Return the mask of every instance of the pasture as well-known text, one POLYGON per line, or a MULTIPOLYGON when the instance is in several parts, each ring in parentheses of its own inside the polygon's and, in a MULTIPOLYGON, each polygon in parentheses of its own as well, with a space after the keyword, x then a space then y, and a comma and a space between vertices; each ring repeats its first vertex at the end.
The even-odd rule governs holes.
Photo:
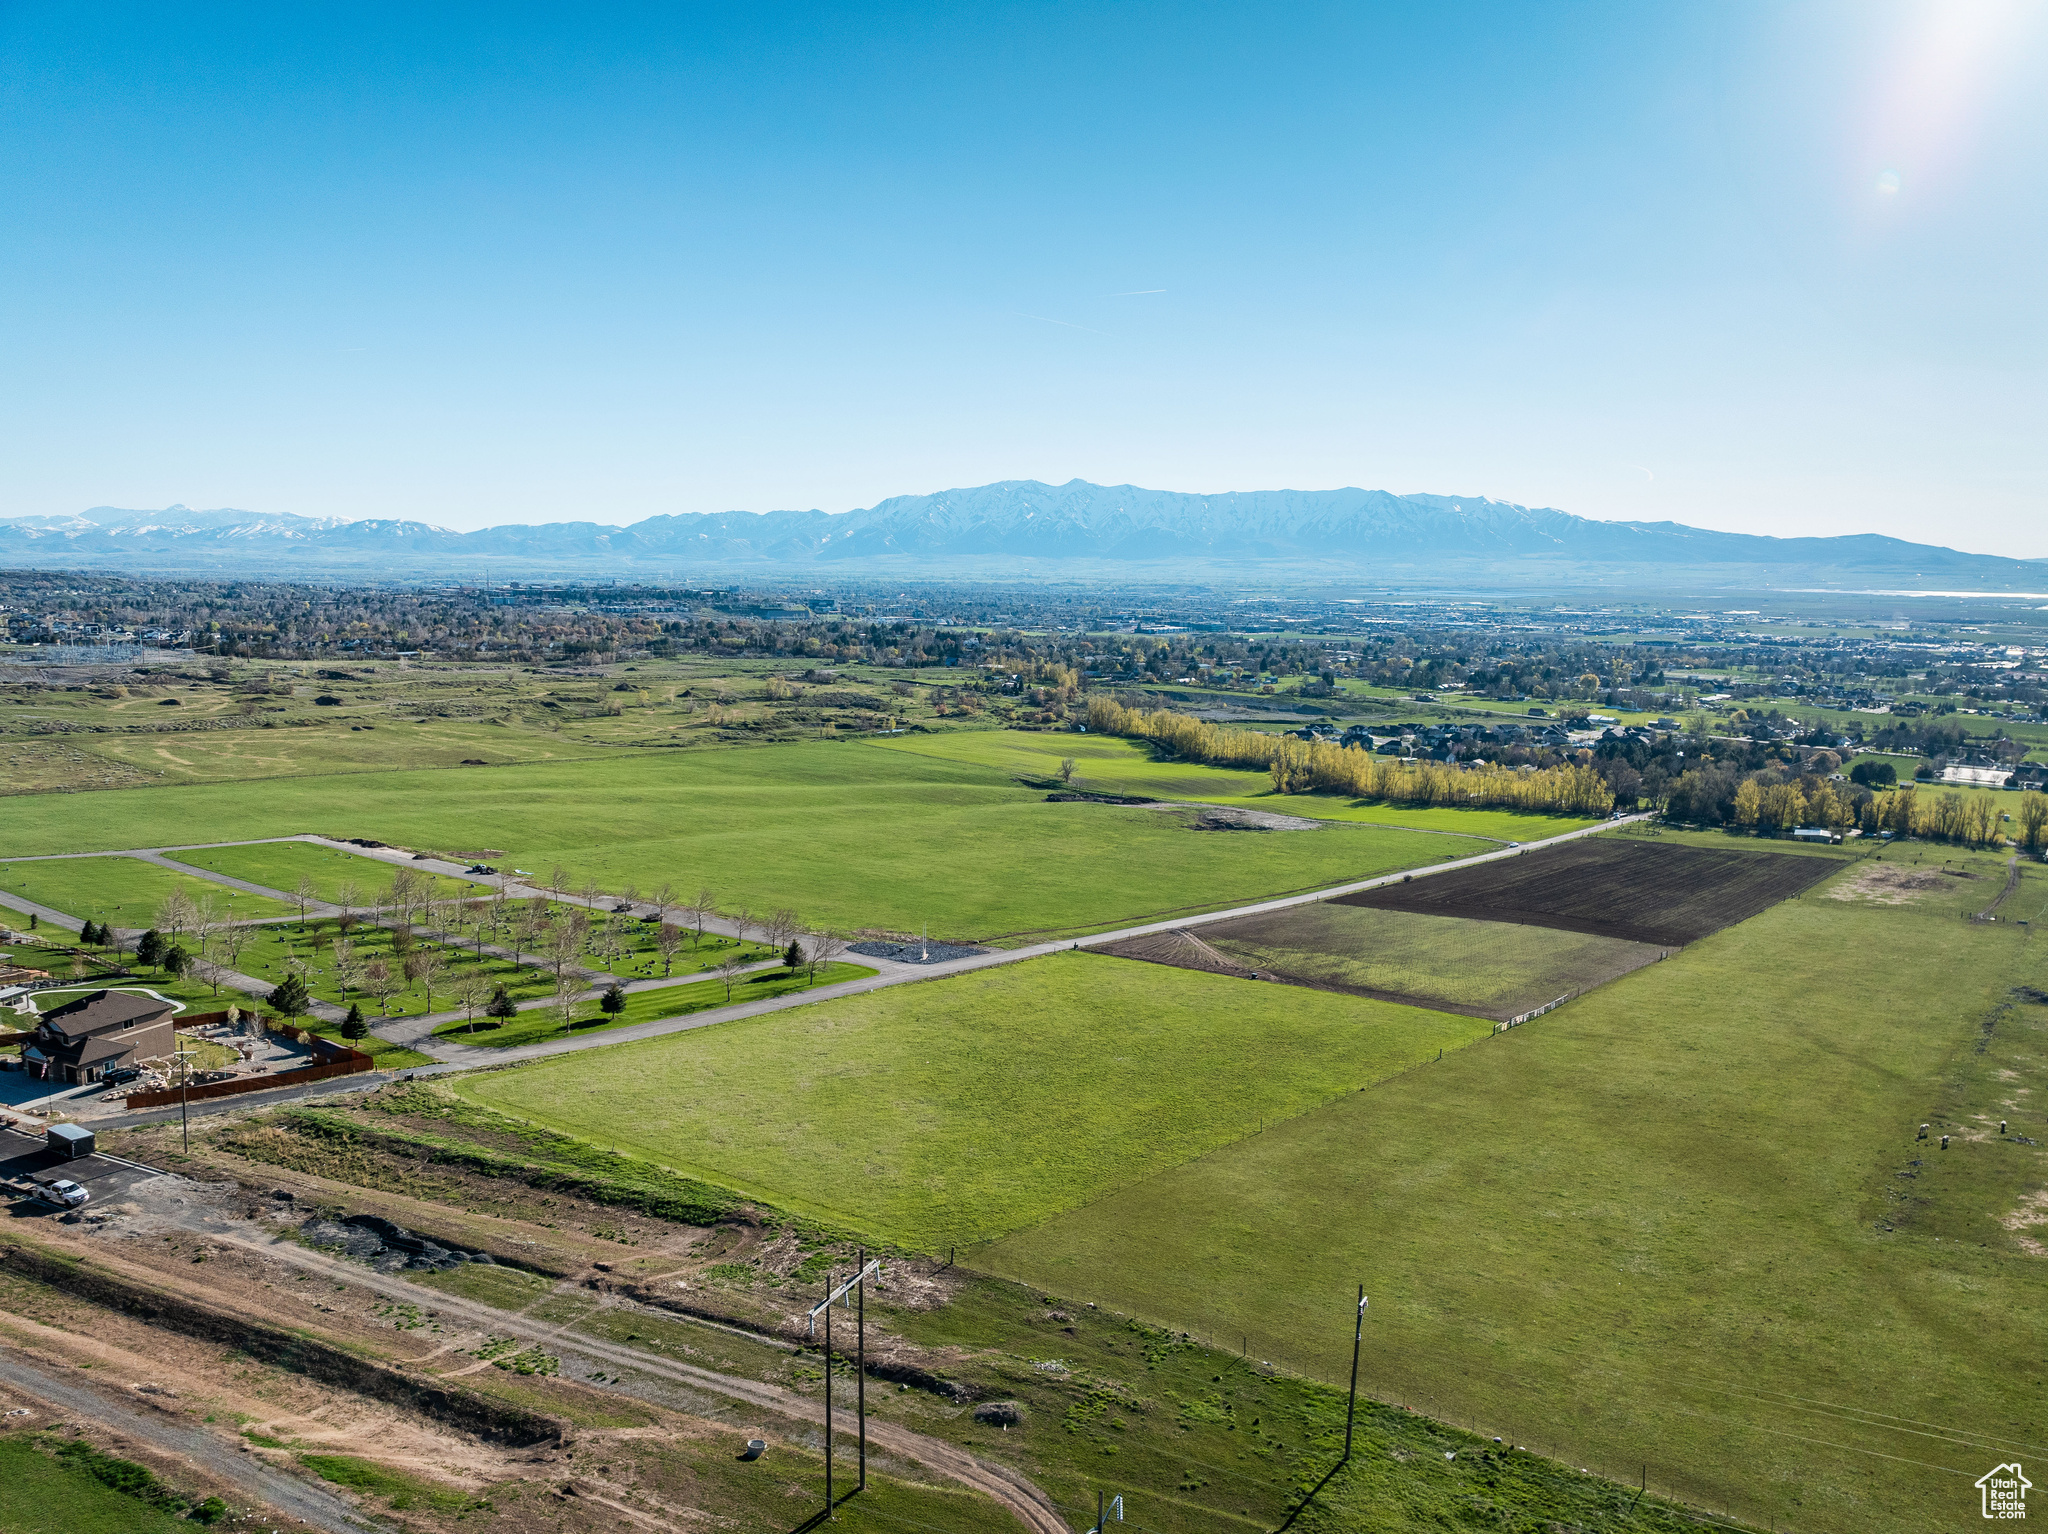
POLYGON ((1658 959, 1669 950, 1657 946, 1516 924, 1374 909, 1329 901, 1127 940, 1095 950, 1125 958, 1242 975, 1455 1011, 1502 1022, 1570 993, 1589 989, 1658 959))
POLYGON ((60 1461, 17 1432, 0 1435, 0 1528, 15 1534, 182 1534, 196 1526, 98 1480, 84 1469, 60 1461))
POLYGON ((480 1105, 722 1185, 776 1206, 927 1251, 989 1238, 1036 1223, 1329 1101, 1485 1037, 1491 1025, 1460 1016, 1072 953, 841 999, 720 1026, 462 1079, 455 1090, 480 1105))
POLYGON ((0 862, 0 889, 78 918, 104 921, 121 928, 146 929, 156 924, 158 909, 175 889, 196 901, 210 900, 226 919, 245 920, 274 918, 292 914, 290 908, 267 897, 236 891, 197 875, 181 873, 138 859, 117 856, 0 862))
POLYGON ((621 751, 602 759, 462 772, 400 772, 353 777, 342 809, 329 784, 310 779, 34 796, 9 803, 10 850, 20 853, 154 845, 171 824, 187 842, 281 836, 311 830, 414 847, 468 847, 483 835, 507 854, 493 862, 542 872, 559 863, 610 890, 670 882, 687 892, 709 887, 725 909, 791 907, 811 926, 918 930, 929 920, 933 937, 1020 941, 1095 930, 1427 865, 1483 848, 1476 840, 1357 825, 1274 833, 1196 831, 1150 809, 1052 803, 993 769, 844 741, 713 752, 621 751))
MULTIPOLYGON (((1647 1463, 1651 1485, 1757 1525, 1838 1534, 1910 1534, 1976 1519, 1971 1480, 2038 1437, 2038 1359, 2048 1355, 2048 1268, 2035 1224, 2048 1161, 2048 1128, 2035 1084, 2048 1049, 2048 1009, 2024 998, 2043 979, 2041 939, 2030 926, 1962 921, 2007 875, 2003 859, 1906 845, 1881 855, 1909 870, 1956 868, 1888 901, 1822 884, 1520 1028, 1131 1185, 973 1253, 974 1265, 1029 1284, 1219 1338, 1247 1334, 1253 1353, 1326 1373, 1342 1364, 1347 1303, 1357 1281, 1372 1293, 1364 1378, 1373 1393, 1624 1479, 1647 1463)), ((2029 867, 2010 907, 2023 917, 2042 906, 2048 878, 2029 867)))
POLYGON ((1829 876, 1838 860, 1708 848, 1662 839, 1601 836, 1532 851, 1520 857, 1335 897, 1337 904, 1529 925, 1653 945, 1684 945, 1749 917, 1829 876))
POLYGON ((1143 743, 1107 736, 1049 732, 984 730, 899 736, 874 743, 881 749, 985 766, 1045 788, 1055 788, 1062 759, 1072 758, 1077 766, 1071 786, 1078 791, 1192 800, 1324 820, 1453 833, 1504 841, 1532 841, 1564 833, 1592 823, 1583 819, 1483 809, 1396 806, 1355 800, 1332 794, 1276 794, 1268 773, 1160 759, 1143 743))

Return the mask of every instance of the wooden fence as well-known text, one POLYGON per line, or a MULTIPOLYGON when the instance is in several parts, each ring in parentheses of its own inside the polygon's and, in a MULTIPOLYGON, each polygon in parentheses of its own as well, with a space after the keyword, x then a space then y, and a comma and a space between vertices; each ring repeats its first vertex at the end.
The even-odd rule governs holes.
POLYGON ((129 1111, 178 1103, 288 1087, 374 1069, 373 1058, 358 1051, 320 1038, 314 1043, 315 1065, 269 1075, 256 1075, 183 1088, 127 1094, 124 1104, 129 1111))

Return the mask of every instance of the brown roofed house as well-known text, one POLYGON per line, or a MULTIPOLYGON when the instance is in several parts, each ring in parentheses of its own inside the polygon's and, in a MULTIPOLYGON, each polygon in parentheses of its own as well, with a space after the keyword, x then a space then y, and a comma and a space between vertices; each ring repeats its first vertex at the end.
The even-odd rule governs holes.
POLYGON ((21 1050, 24 1068, 47 1079, 78 1084, 99 1081, 110 1071, 135 1065, 144 1059, 171 1055, 176 1049, 173 1023, 174 1005, 145 995, 99 990, 43 1014, 32 1038, 21 1050))

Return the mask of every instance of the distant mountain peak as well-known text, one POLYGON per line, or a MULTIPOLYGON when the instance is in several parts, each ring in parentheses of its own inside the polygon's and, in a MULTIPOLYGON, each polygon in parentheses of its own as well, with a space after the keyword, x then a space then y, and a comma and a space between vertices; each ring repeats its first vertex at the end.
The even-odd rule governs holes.
POLYGON ((2048 564, 1961 553, 1869 535, 1783 539, 1713 531, 1674 523, 1603 522, 1475 495, 1402 494, 1357 488, 1191 493, 1073 480, 1059 485, 1021 479, 891 498, 854 511, 664 513, 623 526, 586 521, 498 526, 464 534, 410 519, 313 517, 172 505, 156 511, 97 506, 80 515, 0 520, 0 563, 46 567, 229 571, 240 574, 463 576, 469 578, 654 574, 663 579, 732 571, 921 574, 1007 579, 1038 575, 1219 580, 1257 570, 1324 579, 1343 577, 1437 586, 1480 575, 1493 584, 1569 579, 1572 570, 1593 567, 1668 584, 1687 571, 1803 572, 1808 580, 1969 579, 1990 588, 2048 582, 2048 564))

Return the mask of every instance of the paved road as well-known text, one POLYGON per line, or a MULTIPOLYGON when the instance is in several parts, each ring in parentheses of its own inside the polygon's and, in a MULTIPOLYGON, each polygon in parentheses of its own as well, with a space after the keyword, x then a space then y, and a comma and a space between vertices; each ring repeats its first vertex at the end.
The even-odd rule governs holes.
POLYGON ((255 1454, 245 1453, 213 1433, 163 1412, 139 1408, 66 1375, 32 1364, 13 1348, 0 1348, 0 1379, 48 1408, 35 1422, 40 1426, 67 1419, 106 1426, 159 1450, 186 1459, 238 1487, 248 1495, 329 1534, 360 1534, 364 1528, 388 1529, 388 1524, 365 1516, 333 1494, 272 1467, 255 1454))
MULTIPOLYGON (((861 957, 879 971, 872 977, 644 1024, 514 1048, 488 1049, 413 1036, 411 1048, 452 1057, 406 1071, 342 1078, 310 1088, 212 1100, 208 1112, 287 1101, 320 1088, 330 1091, 374 1087, 399 1075, 428 1076, 490 1064, 504 1064, 654 1038, 907 983, 971 972, 1060 952, 1109 944, 1135 937, 1287 909, 1414 878, 1423 878, 1513 857, 1650 818, 1636 815, 1464 858, 1201 914, 1154 921, 1078 938, 985 953, 927 965, 909 965, 861 957)), ((412 863, 433 871, 460 870, 460 865, 393 853, 385 861, 412 863)), ((362 850, 308 834, 295 838, 352 851, 362 850)), ((509 885, 512 893, 549 894, 542 890, 509 885)), ((157 1122, 164 1115, 151 1112, 131 1122, 157 1122)), ((604 896, 595 902, 575 898, 572 903, 606 906, 604 896)))

